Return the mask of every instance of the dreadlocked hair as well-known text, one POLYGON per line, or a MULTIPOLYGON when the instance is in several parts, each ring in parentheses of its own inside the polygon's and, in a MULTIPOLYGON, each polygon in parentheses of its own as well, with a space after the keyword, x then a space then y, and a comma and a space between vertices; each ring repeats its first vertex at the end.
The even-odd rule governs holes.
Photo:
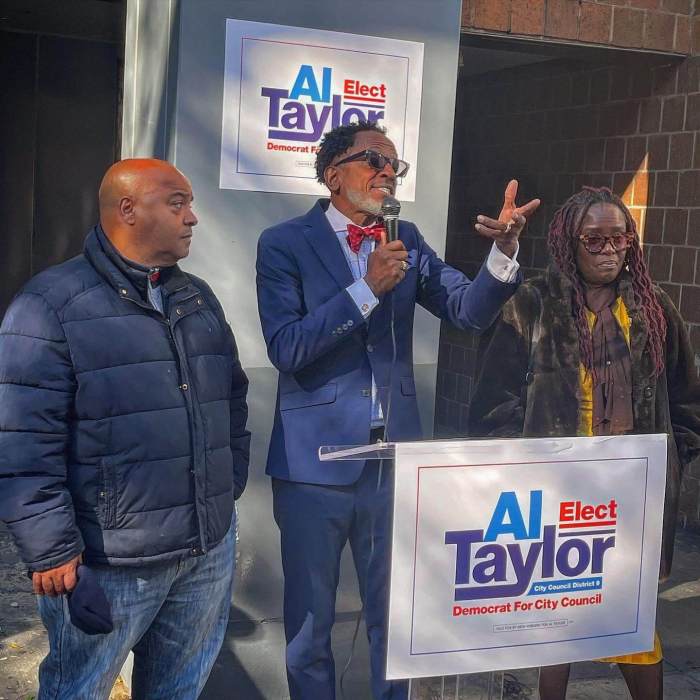
POLYGON ((593 342, 586 314, 585 291, 584 284, 578 272, 576 261, 576 253, 582 222, 589 208, 596 204, 612 204, 618 207, 625 217, 627 230, 634 233, 633 241, 627 251, 625 264, 630 273, 634 298, 641 311, 641 316, 648 334, 648 348, 657 378, 664 371, 664 349, 667 326, 663 310, 653 290, 653 284, 642 251, 634 219, 622 200, 608 188, 583 187, 583 189, 569 198, 553 217, 548 234, 548 245, 552 258, 561 271, 573 284, 573 311, 578 331, 579 345, 582 362, 587 372, 591 373, 593 362, 593 342))

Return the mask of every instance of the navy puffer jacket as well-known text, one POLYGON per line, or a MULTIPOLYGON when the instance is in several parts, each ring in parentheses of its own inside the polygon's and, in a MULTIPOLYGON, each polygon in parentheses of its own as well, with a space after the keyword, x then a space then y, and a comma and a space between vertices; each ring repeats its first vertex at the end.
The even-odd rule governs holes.
POLYGON ((167 305, 163 316, 146 303, 131 278, 116 263, 105 235, 97 226, 87 237, 83 254, 34 277, 11 303, 0 329, 0 518, 8 524, 24 561, 32 570, 52 569, 84 551, 87 562, 134 566, 175 557, 202 554, 222 539, 231 525, 234 499, 244 488, 247 477, 250 434, 245 430, 247 379, 239 363, 234 339, 217 299, 205 282, 174 267, 162 286, 167 305))

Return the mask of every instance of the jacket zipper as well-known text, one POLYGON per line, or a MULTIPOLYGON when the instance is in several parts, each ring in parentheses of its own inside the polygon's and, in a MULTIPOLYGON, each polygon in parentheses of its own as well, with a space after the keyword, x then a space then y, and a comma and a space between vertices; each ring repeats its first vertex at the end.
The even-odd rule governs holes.
MULTIPOLYGON (((191 443, 192 447, 192 475, 194 480, 195 508, 197 519, 199 534, 199 547, 195 547, 190 550, 194 556, 206 553, 205 534, 204 528, 200 527, 200 510, 198 504, 198 495, 197 476, 195 468, 195 456, 197 452, 197 444, 198 432, 195 425, 194 403, 193 394, 194 388, 185 381, 190 378, 185 373, 183 367, 186 367, 185 358, 181 356, 179 347, 175 337, 173 326, 169 318, 164 321, 168 327, 171 341, 178 359, 179 378, 181 382, 179 388, 183 393, 187 409, 191 443)), ((181 303, 197 295, 195 293, 186 299, 179 300, 181 303)))
MULTIPOLYGON (((173 330, 173 325, 169 317, 149 305, 127 297, 126 299, 143 309, 157 314, 158 320, 167 326, 171 343, 177 363, 178 372, 179 388, 184 394, 190 432, 190 437, 192 448, 195 503, 194 503, 199 533, 199 547, 195 547, 190 550, 192 554, 196 555, 206 553, 205 536, 199 524, 200 518, 197 500, 198 491, 196 474, 194 468, 194 458, 196 450, 196 440, 197 434, 194 422, 194 412, 190 392, 190 387, 186 381, 186 376, 183 369, 183 360, 173 330)), ((175 307, 197 296, 202 292, 196 292, 176 302, 175 307)), ((172 305, 172 298, 176 292, 183 289, 188 285, 184 286, 174 290, 169 297, 172 305)))

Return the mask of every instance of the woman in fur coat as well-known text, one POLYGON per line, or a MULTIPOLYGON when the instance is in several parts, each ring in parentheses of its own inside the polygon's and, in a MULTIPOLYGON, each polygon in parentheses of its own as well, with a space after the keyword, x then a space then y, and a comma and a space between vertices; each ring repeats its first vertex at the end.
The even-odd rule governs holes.
MULTIPOLYGON (((550 226, 548 242, 552 262, 544 275, 524 283, 503 310, 501 319, 481 341, 477 370, 477 380, 470 409, 471 436, 511 437, 548 437, 664 433, 669 437, 667 479, 660 572, 662 579, 670 574, 681 479, 684 469, 700 465, 700 385, 689 338, 680 314, 667 294, 651 283, 632 216, 621 200, 608 189, 585 188, 570 198, 556 213, 550 226)), ((653 651, 605 660, 617 662, 634 700, 656 700, 663 697, 662 652, 658 636, 653 651)), ((541 700, 564 700, 570 671, 569 664, 542 668, 540 676, 541 700)))

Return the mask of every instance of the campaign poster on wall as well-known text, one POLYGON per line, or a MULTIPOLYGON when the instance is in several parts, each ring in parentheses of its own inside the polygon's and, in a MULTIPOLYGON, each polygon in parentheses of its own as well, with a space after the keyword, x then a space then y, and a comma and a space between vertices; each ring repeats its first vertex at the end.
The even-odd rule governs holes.
POLYGON ((666 435, 586 438, 501 440, 418 443, 397 445, 388 638, 387 675, 390 679, 471 673, 582 661, 653 649, 666 472, 666 435))
POLYGON ((328 193, 317 181, 314 166, 317 149, 324 133, 337 126, 359 120, 375 121, 386 128, 400 158, 412 165, 400 184, 400 199, 414 202, 423 68, 423 44, 409 41, 231 19, 227 19, 226 30, 220 181, 220 188, 315 195, 328 193))

